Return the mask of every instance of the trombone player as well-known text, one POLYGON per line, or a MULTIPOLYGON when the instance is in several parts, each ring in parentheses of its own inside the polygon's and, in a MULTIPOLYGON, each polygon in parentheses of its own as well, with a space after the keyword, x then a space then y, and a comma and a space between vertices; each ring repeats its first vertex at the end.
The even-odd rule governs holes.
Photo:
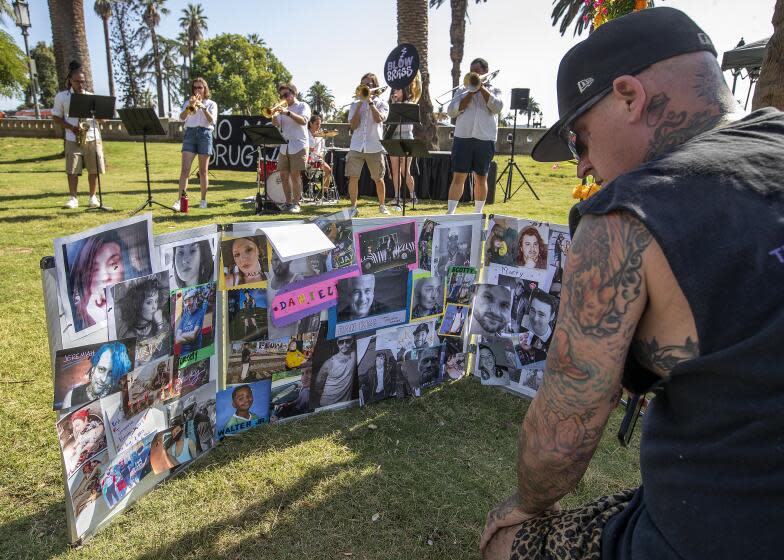
POLYGON ((311 108, 306 102, 296 100, 297 90, 293 84, 286 83, 278 86, 277 90, 281 100, 277 105, 264 112, 264 116, 272 115, 272 124, 279 128, 287 143, 280 146, 278 157, 278 170, 281 175, 286 202, 283 210, 294 213, 302 212, 299 204, 303 189, 301 173, 306 170, 309 141, 307 124, 311 116, 311 108))
POLYGON ((473 173, 475 209, 476 214, 482 212, 487 194, 487 177, 492 160, 494 156, 498 125, 498 117, 503 107, 500 90, 491 86, 485 75, 489 69, 487 61, 477 57, 470 65, 470 73, 466 76, 463 87, 459 88, 449 104, 447 112, 450 118, 456 118, 452 151, 452 164, 453 178, 449 189, 447 214, 454 214, 464 189, 465 181, 469 173, 473 173))
POLYGON ((385 151, 380 141, 383 135, 382 124, 388 117, 389 105, 378 96, 383 89, 379 87, 377 77, 372 73, 367 73, 362 78, 356 93, 357 100, 351 104, 348 117, 352 133, 351 137, 350 150, 347 156, 345 173, 349 178, 349 195, 353 210, 357 211, 358 187, 359 179, 363 166, 367 165, 371 178, 375 181, 380 213, 389 214, 385 201, 385 185, 384 180, 385 170, 384 155, 385 151))

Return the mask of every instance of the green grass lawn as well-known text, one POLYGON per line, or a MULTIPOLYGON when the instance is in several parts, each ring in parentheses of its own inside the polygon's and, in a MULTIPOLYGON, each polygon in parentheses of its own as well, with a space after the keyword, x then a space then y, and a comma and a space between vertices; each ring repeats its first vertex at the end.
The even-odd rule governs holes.
MULTIPOLYGON (((194 467, 150 493, 79 550, 68 545, 61 465, 52 409, 52 385, 40 281, 39 258, 52 254, 52 239, 124 217, 146 198, 142 145, 138 143, 106 143, 108 172, 104 179, 105 202, 119 211, 102 213, 60 209, 67 195, 60 141, 1 138, 0 151, 0 387, 0 559, 21 558, 167 558, 478 558, 477 544, 486 511, 513 488, 516 438, 528 401, 468 379, 427 392, 422 398, 320 415, 272 428, 260 428, 221 445, 194 467)), ((252 174, 217 171, 211 179, 210 208, 176 215, 159 208, 154 211, 155 234, 211 223, 228 223, 258 218, 237 201, 256 192, 252 174)), ((486 211, 566 223, 575 169, 566 163, 558 169, 518 158, 542 201, 536 201, 525 187, 508 203, 488 206, 486 211)), ((583 482, 565 501, 568 506, 639 483, 638 447, 621 449, 614 438, 621 414, 617 411, 583 482)), ((175 200, 179 163, 179 144, 150 144, 153 196, 168 205, 175 200)), ((422 201, 417 213, 440 213, 446 203, 422 201)), ((375 215, 377 206, 368 198, 359 205, 363 216, 375 215)), ((303 215, 334 211, 334 207, 304 208, 303 215)))

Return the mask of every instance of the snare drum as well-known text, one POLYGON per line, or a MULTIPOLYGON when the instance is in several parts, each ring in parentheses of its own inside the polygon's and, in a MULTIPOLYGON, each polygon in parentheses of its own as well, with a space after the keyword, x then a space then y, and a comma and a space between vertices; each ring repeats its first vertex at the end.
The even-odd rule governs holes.
POLYGON ((280 172, 275 171, 268 176, 266 186, 267 197, 273 202, 278 204, 282 204, 286 203, 286 199, 283 188, 283 184, 280 172))
POLYGON ((259 162, 258 166, 259 180, 263 181, 266 173, 266 177, 270 177, 274 173, 277 171, 278 164, 276 160, 266 160, 259 162))
POLYGON ((314 160, 308 163, 313 169, 322 169, 323 162, 320 160, 314 160))

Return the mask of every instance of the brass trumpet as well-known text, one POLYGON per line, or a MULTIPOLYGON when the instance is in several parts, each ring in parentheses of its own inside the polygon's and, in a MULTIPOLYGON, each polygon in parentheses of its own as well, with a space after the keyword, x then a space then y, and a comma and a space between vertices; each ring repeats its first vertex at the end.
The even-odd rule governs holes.
POLYGON ((270 107, 266 107, 262 109, 262 114, 264 117, 269 119, 279 112, 280 112, 286 108, 288 104, 286 100, 282 100, 277 104, 270 107))
POLYGON ((387 86, 372 88, 364 84, 360 84, 355 91, 355 98, 361 101, 365 101, 373 97, 381 95, 387 88, 387 86))
POLYGON ((90 128, 90 124, 86 121, 80 120, 78 124, 77 143, 82 146, 86 145, 87 136, 87 132, 90 128))
POLYGON ((201 96, 196 95, 189 98, 189 103, 186 107, 186 113, 192 114, 196 112, 197 108, 196 104, 201 102, 201 96))

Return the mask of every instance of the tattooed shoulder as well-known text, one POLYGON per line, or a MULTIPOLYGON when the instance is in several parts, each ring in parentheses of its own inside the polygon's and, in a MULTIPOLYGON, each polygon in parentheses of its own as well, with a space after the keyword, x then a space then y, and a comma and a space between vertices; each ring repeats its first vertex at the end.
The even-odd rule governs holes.
POLYGON ((678 365, 699 356, 699 344, 688 335, 683 342, 668 344, 663 344, 653 335, 648 338, 638 338, 633 341, 631 349, 640 364, 655 373, 667 375, 678 365))

